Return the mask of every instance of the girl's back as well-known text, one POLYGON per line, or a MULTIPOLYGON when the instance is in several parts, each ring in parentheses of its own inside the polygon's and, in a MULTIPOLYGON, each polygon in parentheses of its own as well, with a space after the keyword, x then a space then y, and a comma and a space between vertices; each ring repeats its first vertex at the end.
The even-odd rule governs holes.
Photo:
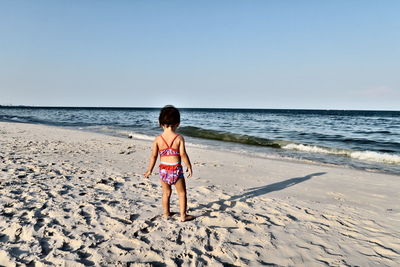
POLYGON ((188 177, 192 177, 192 167, 188 156, 186 152, 184 138, 175 132, 179 125, 180 121, 180 113, 174 106, 165 106, 160 112, 159 121, 160 127, 163 127, 163 132, 160 136, 156 137, 152 145, 152 150, 148 170, 143 174, 147 179, 150 175, 159 155, 160 157, 159 173, 163 191, 163 202, 164 216, 167 217, 171 216, 169 203, 171 192, 171 185, 175 185, 179 197, 180 213, 181 221, 186 221, 195 218, 186 214, 187 205, 186 192, 186 186, 181 159, 185 164, 189 173, 188 177))

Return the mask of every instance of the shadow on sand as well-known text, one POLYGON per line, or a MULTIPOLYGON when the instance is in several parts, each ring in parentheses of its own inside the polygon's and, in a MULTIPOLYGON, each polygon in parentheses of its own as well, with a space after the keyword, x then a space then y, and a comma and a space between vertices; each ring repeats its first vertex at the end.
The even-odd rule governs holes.
MULTIPOLYGON (((228 208, 233 208, 234 204, 233 201, 241 201, 270 193, 275 191, 279 191, 284 189, 306 181, 310 179, 315 176, 321 176, 327 173, 325 172, 317 172, 319 173, 314 173, 307 175, 303 177, 298 177, 292 178, 279 182, 259 187, 250 188, 246 190, 243 194, 234 195, 227 199, 222 199, 215 201, 209 203, 205 205, 200 205, 196 208, 191 210, 197 210, 207 208, 211 208, 215 203, 221 206, 219 210, 224 211, 228 208), (230 201, 229 205, 225 204, 230 201)), ((207 214, 202 214, 205 215, 207 214)))

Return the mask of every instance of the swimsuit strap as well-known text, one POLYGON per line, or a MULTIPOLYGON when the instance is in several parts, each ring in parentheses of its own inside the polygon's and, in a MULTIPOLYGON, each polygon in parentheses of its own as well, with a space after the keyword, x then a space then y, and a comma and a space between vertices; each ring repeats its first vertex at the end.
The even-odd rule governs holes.
POLYGON ((175 140, 179 135, 180 134, 176 134, 176 135, 173 139, 170 146, 169 144, 168 146, 168 144, 165 139, 164 139, 162 135, 160 135, 160 136, 164 142, 167 146, 167 148, 172 148, 173 143, 175 140))
POLYGON ((161 139, 163 140, 167 147, 168 148, 169 148, 168 144, 165 139, 164 139, 162 135, 160 135, 161 139))
POLYGON ((180 134, 176 134, 176 135, 173 139, 170 146, 172 149, 172 146, 175 140, 179 135, 180 134))

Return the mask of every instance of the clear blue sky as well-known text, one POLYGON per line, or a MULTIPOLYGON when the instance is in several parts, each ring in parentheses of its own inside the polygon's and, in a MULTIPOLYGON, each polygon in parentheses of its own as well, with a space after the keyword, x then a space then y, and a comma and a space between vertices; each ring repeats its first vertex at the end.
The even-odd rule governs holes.
POLYGON ((169 103, 182 107, 306 108, 331 109, 385 109, 400 110, 400 1, 345 0, 341 1, 234 1, 41 1, 1 0, 0 5, 0 104, 67 106, 160 106, 169 103))

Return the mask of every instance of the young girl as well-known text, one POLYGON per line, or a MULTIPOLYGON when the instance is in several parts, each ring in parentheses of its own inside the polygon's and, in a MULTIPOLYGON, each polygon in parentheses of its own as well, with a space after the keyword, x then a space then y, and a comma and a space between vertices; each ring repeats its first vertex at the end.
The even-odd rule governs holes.
POLYGON ((187 204, 185 178, 184 180, 183 169, 181 163, 181 158, 186 166, 189 173, 188 178, 192 176, 192 167, 188 156, 186 152, 184 138, 175 132, 180 123, 180 114, 178 109, 170 105, 168 105, 161 109, 159 117, 159 125, 163 128, 164 132, 153 141, 152 148, 152 152, 150 158, 149 166, 147 170, 144 174, 145 178, 149 177, 157 160, 158 154, 160 155, 160 163, 159 170, 163 192, 162 201, 164 216, 167 218, 171 216, 170 207, 171 185, 175 185, 179 197, 180 215, 180 219, 182 222, 194 219, 194 217, 186 214, 187 204))

